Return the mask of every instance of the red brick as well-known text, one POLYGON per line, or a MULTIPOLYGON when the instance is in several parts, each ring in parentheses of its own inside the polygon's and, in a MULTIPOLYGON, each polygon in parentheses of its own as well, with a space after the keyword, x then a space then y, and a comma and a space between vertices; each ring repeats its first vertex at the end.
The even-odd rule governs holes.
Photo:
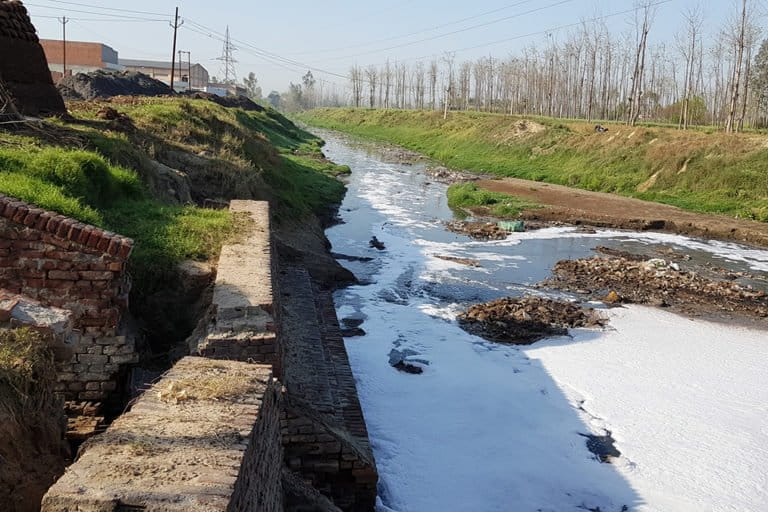
POLYGON ((107 271, 108 267, 106 263, 90 263, 89 266, 88 270, 95 271, 107 271))
POLYGON ((46 288, 57 289, 63 289, 70 288, 74 286, 74 282, 70 280, 52 280, 50 279, 46 281, 46 288))
POLYGON ((46 283, 46 281, 42 279, 38 279, 32 278, 27 279, 25 278, 23 282, 24 282, 24 286, 31 288, 40 289, 45 287, 46 283))
POLYGON ((91 281, 84 280, 80 280, 75 283, 75 287, 85 289, 90 289, 91 287, 91 281))
POLYGON ((69 232, 71 228, 75 221, 71 219, 66 219, 61 222, 56 232, 56 236, 61 238, 66 239, 69 232))
POLYGON ((15 249, 26 249, 30 248, 30 241, 17 240, 13 242, 12 243, 12 247, 15 249))
POLYGON ((12 240, 0 239, 0 248, 6 249, 11 247, 12 245, 12 240))
POLYGON ((0 257, 6 257, 10 255, 10 249, 0 249, 0 257))
POLYGON ((97 249, 101 251, 106 252, 110 243, 112 239, 108 234, 103 234, 96 247, 97 249))
POLYGON ((44 229, 50 233, 55 233, 64 218, 64 217, 57 215, 49 219, 48 223, 44 229))
POLYGON ((84 225, 80 223, 74 223, 71 227, 69 232, 67 238, 74 241, 78 240, 82 232, 84 225))
POLYGON ((6 204, 2 212, 2 216, 11 219, 16 214, 17 209, 23 204, 17 201, 13 201, 6 204))
POLYGON ((55 280, 70 280, 74 281, 78 280, 80 276, 79 276, 78 272, 65 271, 57 270, 48 271, 48 278, 55 280))
POLYGON ((24 219, 22 223, 26 226, 33 226, 43 212, 43 210, 35 208, 30 210, 24 219))
POLYGON ((56 247, 64 249, 69 249, 72 245, 70 241, 65 239, 54 236, 46 233, 42 238, 45 243, 56 246, 56 247))
POLYGON ((109 254, 113 256, 117 255, 119 251, 120 247, 120 240, 116 237, 110 238, 110 242, 106 251, 109 254))
POLYGON ((121 242, 119 252, 115 255, 119 258, 124 260, 128 258, 131 253, 133 247, 131 241, 124 239, 121 242))
POLYGON ((18 268, 20 265, 17 258, 14 258, 11 257, 7 258, 0 258, 0 267, 9 267, 18 268))
POLYGON ((109 263, 107 267, 107 270, 114 272, 119 272, 117 273, 123 272, 125 268, 125 264, 121 262, 117 262, 115 263, 109 263))
POLYGON ((38 250, 33 250, 22 250, 18 252, 17 257, 22 258, 33 259, 38 260, 44 257, 45 254, 44 251, 38 250))
POLYGON ((97 281, 105 280, 109 280, 113 279, 114 275, 111 271, 84 271, 79 273, 82 279, 97 281))
POLYGON ((29 212, 29 206, 23 205, 18 207, 12 218, 13 222, 21 224, 29 212))
POLYGON ((94 229, 93 227, 89 226, 84 226, 77 240, 78 243, 84 245, 86 244, 94 229))
POLYGON ((47 225, 49 221, 55 214, 48 212, 43 212, 39 217, 36 222, 34 227, 38 230, 44 230, 47 225))

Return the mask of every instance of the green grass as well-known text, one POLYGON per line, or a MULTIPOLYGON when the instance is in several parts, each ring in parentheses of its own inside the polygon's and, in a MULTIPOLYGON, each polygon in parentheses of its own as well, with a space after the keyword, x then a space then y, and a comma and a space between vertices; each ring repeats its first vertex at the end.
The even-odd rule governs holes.
POLYGON ((473 183, 451 185, 447 191, 448 205, 453 209, 457 210, 482 208, 487 210, 492 216, 500 218, 515 218, 522 210, 541 207, 537 204, 511 195, 480 189, 473 183))
POLYGON ((338 130, 377 140, 392 142, 424 154, 448 166, 471 171, 547 182, 596 191, 614 193, 678 206, 689 210, 727 214, 737 217, 768 221, 768 138, 757 134, 731 136, 694 130, 685 132, 662 127, 629 127, 611 124, 609 133, 598 134, 593 131, 594 124, 537 117, 526 120, 536 122, 537 129, 518 130, 517 125, 526 119, 521 117, 472 112, 450 113, 447 120, 443 120, 442 113, 414 111, 351 109, 320 109, 300 115, 303 121, 319 126, 338 130), (656 174, 655 184, 648 182, 656 174))
POLYGON ((140 288, 152 281, 154 275, 186 259, 206 260, 216 255, 219 246, 232 230, 232 220, 228 212, 202 209, 194 207, 165 205, 150 197, 135 172, 112 164, 97 153, 57 147, 22 146, 0 148, 0 193, 12 196, 46 209, 53 210, 87 223, 133 238, 136 242, 135 252, 131 260, 131 270, 140 288))

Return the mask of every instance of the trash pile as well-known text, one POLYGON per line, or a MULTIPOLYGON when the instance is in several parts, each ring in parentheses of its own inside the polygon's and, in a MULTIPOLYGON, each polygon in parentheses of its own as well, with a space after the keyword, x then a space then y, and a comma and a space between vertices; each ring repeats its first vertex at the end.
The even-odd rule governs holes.
POLYGON ((612 297, 612 302, 636 303, 665 307, 676 307, 689 311, 715 311, 738 312, 761 318, 768 317, 768 295, 762 291, 730 281, 706 278, 694 272, 681 270, 678 264, 657 258, 641 262, 623 257, 607 258, 596 257, 588 259, 558 261, 553 270, 553 276, 541 285, 581 293, 596 298, 612 297))
POLYGON ((481 176, 465 172, 452 170, 446 167, 440 166, 430 167, 426 169, 426 174, 432 177, 437 182, 449 184, 477 181, 481 179, 481 176))
POLYGON ((494 222, 460 221, 451 221, 446 224, 446 228, 452 232, 465 235, 478 240, 501 240, 506 239, 511 232, 501 227, 498 223, 494 222))
POLYGON ((606 318, 592 308, 586 309, 575 303, 559 301, 537 297, 529 296, 520 298, 505 298, 471 306, 466 312, 459 315, 457 319, 461 327, 472 334, 482 337, 490 341, 523 345, 531 344, 545 337, 568 334, 566 329, 576 327, 602 327, 607 322, 606 318))
POLYGON ((170 87, 162 82, 142 73, 134 72, 112 72, 99 70, 89 73, 80 73, 65 77, 56 85, 64 100, 91 100, 99 98, 108 98, 116 96, 158 96, 175 94, 170 87))

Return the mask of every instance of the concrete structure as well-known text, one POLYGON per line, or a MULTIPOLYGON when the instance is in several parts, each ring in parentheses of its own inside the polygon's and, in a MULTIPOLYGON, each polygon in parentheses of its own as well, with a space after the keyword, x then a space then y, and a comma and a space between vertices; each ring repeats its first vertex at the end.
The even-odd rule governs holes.
POLYGON ((275 297, 273 292, 276 258, 272 250, 269 204, 264 202, 233 200, 230 205, 230 210, 237 215, 247 216, 248 221, 247 234, 239 243, 223 246, 219 261, 213 299, 214 318, 203 340, 190 349, 202 356, 218 359, 232 359, 274 365, 276 376, 282 377, 280 350, 278 344, 275 297))
MULTIPOLYGON (((98 70, 121 71, 125 69, 118 62, 118 52, 105 44, 94 42, 66 41, 66 62, 67 74, 88 73, 98 70)), ((60 40, 42 39, 41 44, 45 53, 52 76, 57 79, 63 76, 64 66, 64 42, 60 40)))
POLYGON ((268 203, 251 201, 232 201, 230 211, 246 218, 241 240, 222 249, 213 295, 211 315, 190 342, 190 351, 206 358, 185 357, 106 432, 85 444, 77 461, 51 489, 43 500, 43 512, 65 511, 96 512, 136 510, 174 512, 183 510, 239 512, 285 510, 291 512, 322 511, 374 511, 378 477, 360 404, 330 291, 318 289, 305 269, 292 267, 279 270, 272 240, 268 203), (273 374, 285 383, 280 394, 271 382, 273 374), (278 499, 276 488, 284 490, 278 499))
MULTIPOLYGON (((126 271, 126 263, 133 247, 132 240, 79 222, 58 214, 40 209, 16 199, 0 195, 0 292, 19 301, 36 305, 40 308, 57 308, 67 313, 67 322, 56 333, 59 372, 59 381, 55 389, 67 399, 98 400, 106 398, 117 386, 117 377, 122 367, 136 361, 135 341, 123 332, 121 320, 127 312, 130 284, 126 271)), ((41 324, 32 314, 27 325, 41 324)))
MULTIPOLYGON (((207 69, 199 63, 195 63, 190 66, 186 61, 175 63, 174 85, 177 91, 189 89, 200 90, 204 90, 208 84, 210 78, 207 69)), ((170 85, 171 62, 163 61, 140 60, 132 59, 119 59, 119 63, 125 70, 139 72, 143 73, 151 77, 170 85)))
POLYGON ((230 96, 240 96, 247 97, 247 89, 239 85, 233 84, 211 83, 204 88, 205 92, 223 97, 230 96))
POLYGON ((90 440, 77 460, 47 493, 42 502, 42 512, 78 511, 83 512, 128 511, 169 512, 282 511, 282 452, 279 427, 280 392, 269 367, 229 361, 219 361, 190 357, 183 359, 137 401, 130 411, 116 420, 105 433, 90 440))
POLYGON ((61 114, 67 112, 64 103, 55 87, 48 69, 45 55, 25 7, 17 0, 0 0, 0 47, 2 54, 0 61, 0 80, 20 114, 33 115, 42 115, 61 114))

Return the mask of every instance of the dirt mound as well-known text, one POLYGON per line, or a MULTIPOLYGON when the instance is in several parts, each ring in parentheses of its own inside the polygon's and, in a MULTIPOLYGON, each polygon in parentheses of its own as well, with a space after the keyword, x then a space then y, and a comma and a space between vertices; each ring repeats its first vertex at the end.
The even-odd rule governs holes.
POLYGON ((729 281, 706 278, 694 272, 681 270, 677 264, 655 259, 640 262, 626 257, 604 258, 597 257, 592 259, 566 260, 558 262, 553 269, 553 277, 543 283, 544 285, 586 294, 596 298, 606 297, 611 292, 623 302, 674 307, 688 313, 736 312, 758 318, 768 317, 768 296, 763 292, 729 281))
POLYGON ((457 317, 460 326, 467 331, 490 341, 524 345, 530 344, 546 337, 566 334, 569 327, 597 327, 605 324, 605 319, 593 309, 585 309, 574 303, 557 301, 536 297, 524 297, 522 298, 505 298, 472 306, 464 313, 457 317))
POLYGON ((62 96, 68 100, 90 100, 98 98, 107 98, 117 96, 158 96, 175 94, 170 87, 162 82, 142 73, 134 72, 111 72, 99 70, 89 73, 81 73, 63 78, 57 86, 62 96))
POLYGON ((240 96, 228 96, 224 97, 215 95, 210 93, 200 92, 196 92, 186 95, 193 99, 206 99, 224 107, 233 108, 240 108, 244 110, 261 112, 266 110, 265 108, 246 97, 240 96))
POLYGON ((64 114, 66 110, 64 103, 54 86, 43 49, 39 42, 35 29, 23 4, 17 1, 0 0, 0 47, 2 54, 0 61, 0 77, 9 96, 13 99, 14 109, 25 115, 51 115, 64 114))

